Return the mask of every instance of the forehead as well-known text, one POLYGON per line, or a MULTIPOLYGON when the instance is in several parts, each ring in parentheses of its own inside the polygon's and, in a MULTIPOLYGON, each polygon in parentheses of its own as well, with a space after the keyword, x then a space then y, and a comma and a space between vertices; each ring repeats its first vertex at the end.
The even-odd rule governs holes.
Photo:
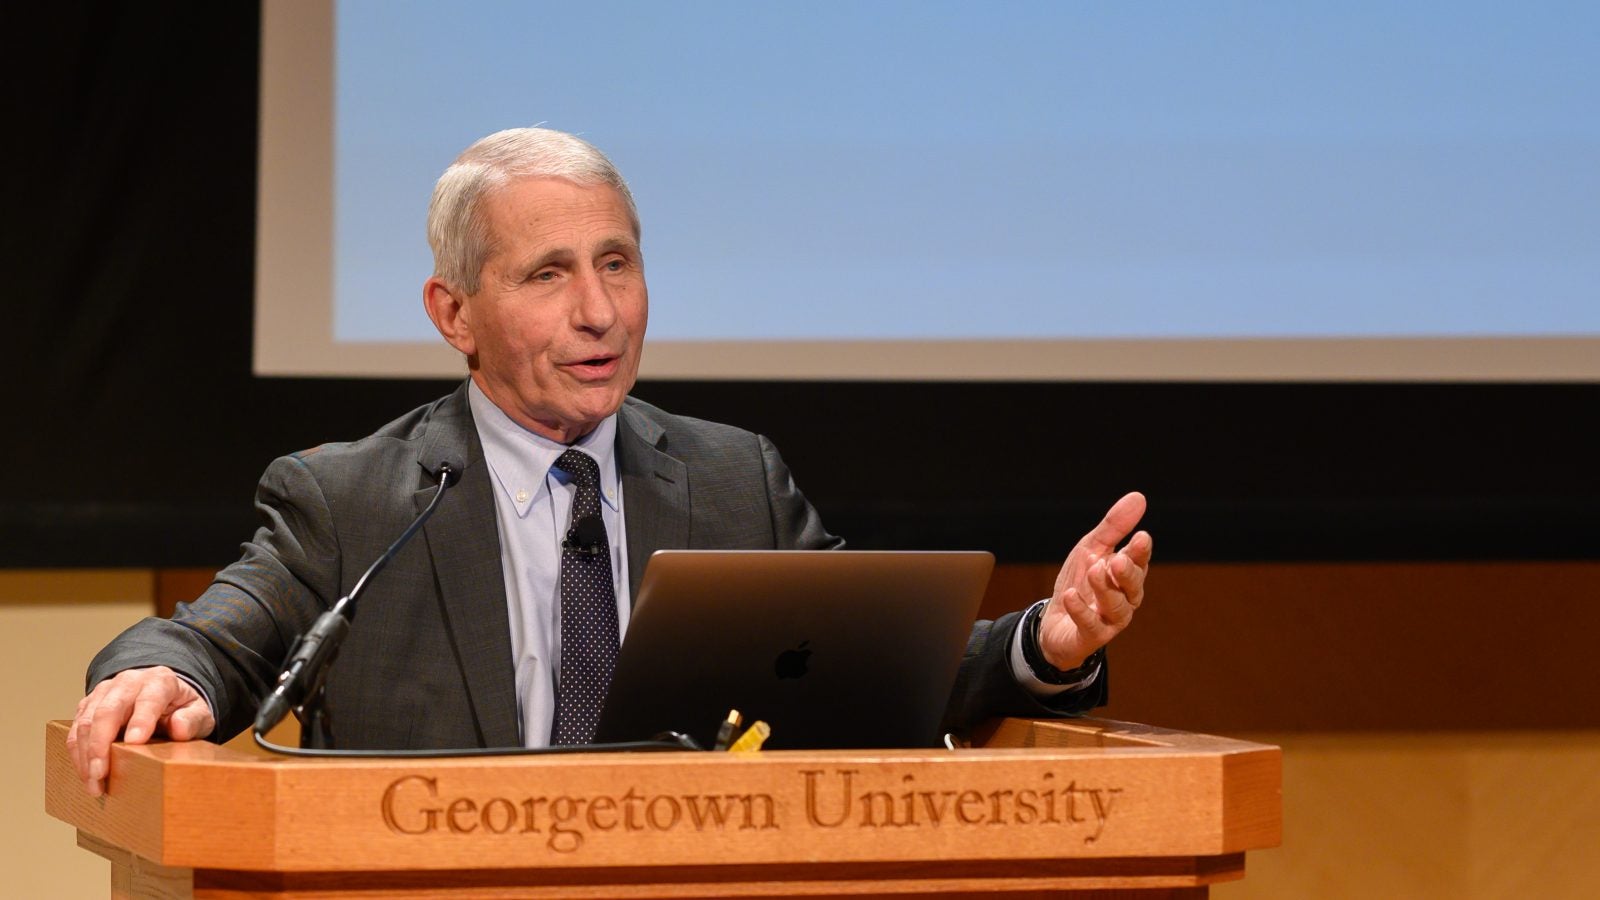
POLYGON ((485 196, 485 213, 495 244, 516 244, 562 242, 582 243, 588 240, 616 237, 619 232, 637 239, 637 228, 625 199, 616 189, 604 184, 581 184, 561 178, 527 177, 510 180, 485 196))

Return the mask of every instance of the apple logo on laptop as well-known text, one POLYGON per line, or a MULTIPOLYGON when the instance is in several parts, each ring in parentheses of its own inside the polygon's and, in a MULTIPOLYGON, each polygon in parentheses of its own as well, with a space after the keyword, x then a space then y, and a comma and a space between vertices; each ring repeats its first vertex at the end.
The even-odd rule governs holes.
POLYGON ((806 675, 809 657, 812 652, 807 646, 810 640, 804 640, 796 648, 783 651, 776 659, 774 668, 776 675, 779 679, 796 679, 806 675))

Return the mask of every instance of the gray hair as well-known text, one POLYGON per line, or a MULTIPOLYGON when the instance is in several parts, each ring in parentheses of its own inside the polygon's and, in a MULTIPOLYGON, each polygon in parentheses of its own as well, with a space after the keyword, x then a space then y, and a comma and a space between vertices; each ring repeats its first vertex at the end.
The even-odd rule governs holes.
POLYGON ((633 196, 617 168, 601 151, 574 135, 545 128, 530 127, 504 130, 482 138, 469 147, 446 169, 435 185, 427 216, 427 234, 434 258, 434 276, 469 295, 478 292, 481 269, 493 248, 494 237, 483 209, 485 198, 513 179, 529 177, 556 177, 584 185, 606 185, 615 189, 625 201, 636 239, 641 230, 633 196))

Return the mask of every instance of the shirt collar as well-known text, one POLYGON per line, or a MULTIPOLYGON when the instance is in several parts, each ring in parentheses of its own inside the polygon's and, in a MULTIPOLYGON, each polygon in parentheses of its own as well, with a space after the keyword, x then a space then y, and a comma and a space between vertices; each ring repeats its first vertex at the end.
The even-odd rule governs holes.
MULTIPOLYGON (((548 474, 565 483, 570 479, 561 470, 552 468, 556 459, 570 447, 531 432, 513 420, 481 391, 475 381, 469 381, 468 398, 486 460, 500 488, 519 516, 525 516, 548 474)), ((599 469, 602 501, 614 510, 618 509, 618 475, 615 460, 617 413, 604 418, 591 432, 571 445, 595 458, 599 469)))

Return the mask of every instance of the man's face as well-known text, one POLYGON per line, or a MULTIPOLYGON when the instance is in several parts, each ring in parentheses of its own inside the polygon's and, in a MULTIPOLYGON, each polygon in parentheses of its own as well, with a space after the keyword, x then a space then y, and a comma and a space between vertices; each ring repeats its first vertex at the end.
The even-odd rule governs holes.
POLYGON ((635 382, 647 321, 647 292, 640 249, 624 199, 609 185, 584 186, 553 178, 523 178, 504 185, 485 198, 484 211, 491 228, 492 248, 482 270, 478 293, 458 298, 456 329, 448 329, 435 310, 434 293, 443 286, 435 280, 428 282, 429 310, 449 341, 468 356, 472 376, 489 399, 525 428, 566 444, 577 439, 618 409, 635 382))

